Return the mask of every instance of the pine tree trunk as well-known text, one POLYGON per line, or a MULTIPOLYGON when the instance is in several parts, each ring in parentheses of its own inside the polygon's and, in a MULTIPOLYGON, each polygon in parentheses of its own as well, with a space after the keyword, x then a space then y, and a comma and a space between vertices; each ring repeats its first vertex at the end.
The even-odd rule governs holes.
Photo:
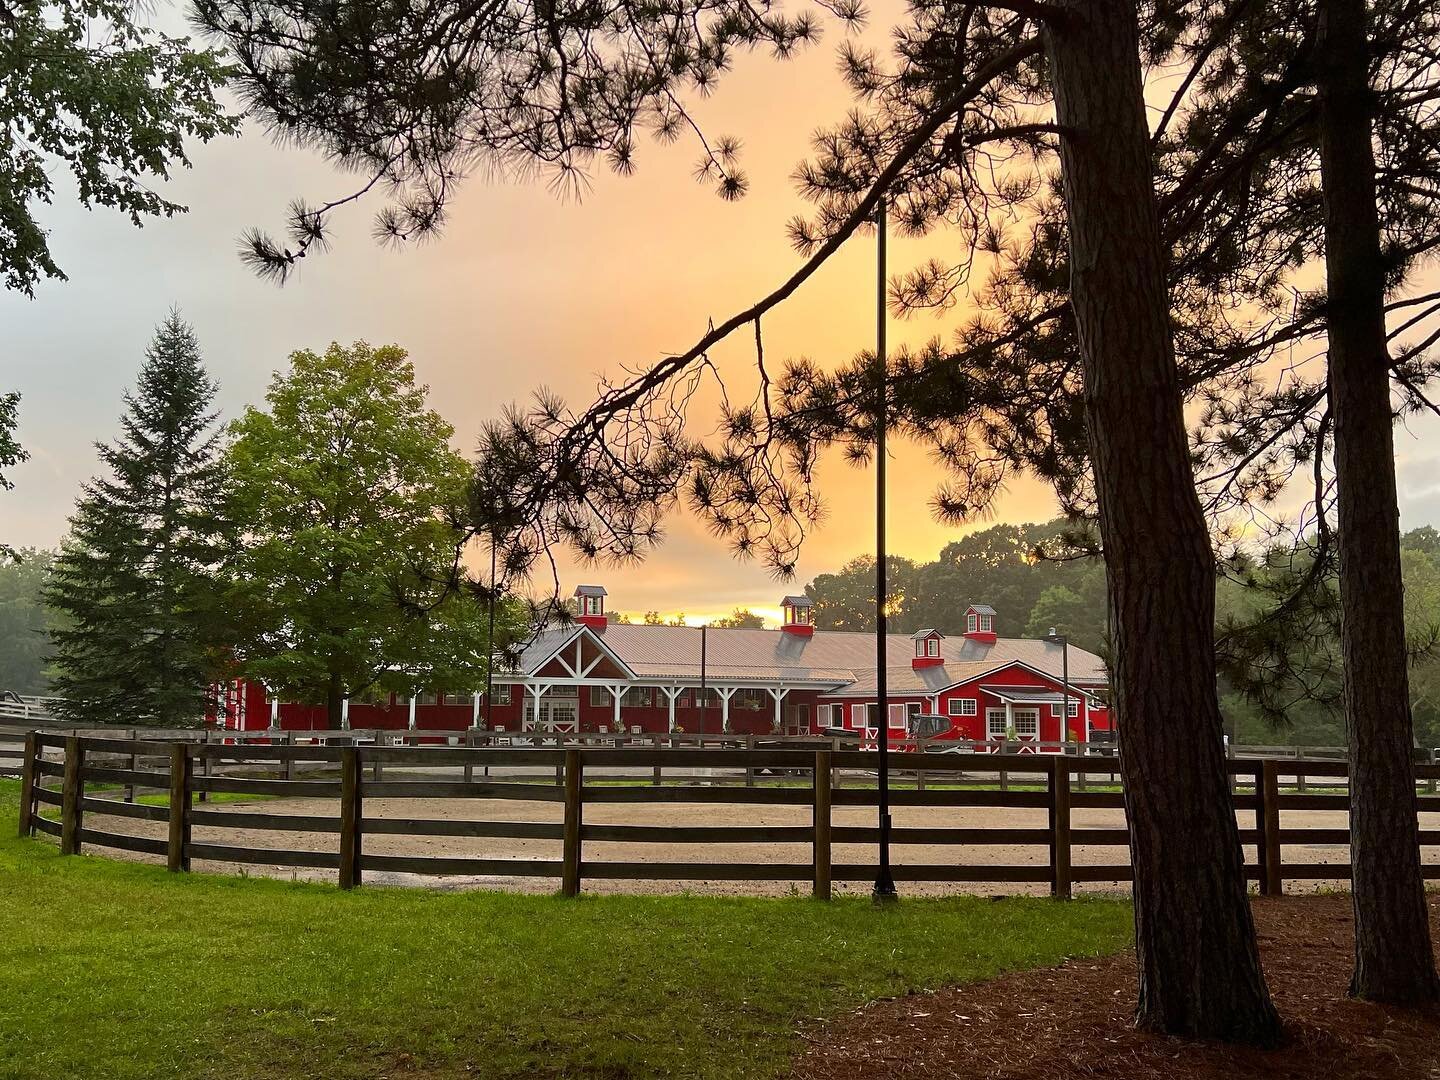
POLYGON ((1329 400, 1334 429, 1334 457, 1338 490, 1339 581, 1342 612, 1342 646, 1351 779, 1351 839, 1355 948, 1352 994, 1374 1000, 1412 1004, 1436 999, 1438 991, 1421 871, 1413 763, 1389 373, 1384 308, 1384 275, 1376 200, 1368 60, 1368 27, 1364 0, 1321 0, 1319 47, 1320 152, 1325 214, 1329 350, 1329 400))
POLYGON ((1070 235, 1071 293, 1082 353, 1086 414, 1106 564, 1114 655, 1114 696, 1131 840, 1139 979, 1138 1024, 1168 1034, 1264 1044, 1277 1040, 1280 1025, 1263 979, 1243 875, 1242 855, 1226 777, 1215 669, 1213 556, 1190 465, 1169 316, 1169 305, 1144 110, 1135 6, 1122 0, 1075 0, 1066 6, 1071 17, 1045 33, 1059 123, 1065 128, 1061 157, 1070 235))

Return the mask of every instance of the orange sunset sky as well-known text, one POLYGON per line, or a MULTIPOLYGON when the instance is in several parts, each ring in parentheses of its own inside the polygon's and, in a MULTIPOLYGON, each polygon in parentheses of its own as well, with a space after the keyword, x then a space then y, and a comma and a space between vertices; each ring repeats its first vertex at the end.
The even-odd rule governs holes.
MULTIPOLYGON (((475 176, 462 188, 440 239, 402 252, 379 248, 369 237, 371 205, 337 218, 333 247, 283 288, 257 280, 237 261, 234 240, 249 225, 278 229, 292 196, 317 201, 349 191, 345 178, 308 153, 274 147, 253 123, 239 139, 195 148, 194 165, 166 193, 191 206, 191 214, 133 229, 116 214, 80 210, 65 188, 46 217, 56 256, 72 280, 44 285, 33 302, 11 293, 0 298, 6 344, 0 386, 23 391, 20 435, 34 459, 14 472, 16 491, 0 494, 0 539, 23 545, 57 544, 79 486, 96 468, 91 442, 114 437, 122 390, 133 378, 153 327, 173 304, 195 324, 227 418, 261 398, 270 375, 293 349, 359 339, 407 346, 435 407, 455 425, 457 446, 468 450, 483 419, 544 384, 579 405, 592 395, 597 378, 687 347, 706 327, 759 298, 799 264, 783 231, 786 219, 805 208, 788 178, 814 130, 842 116, 849 99, 837 73, 833 27, 822 42, 788 63, 748 55, 696 111, 709 133, 739 136, 751 193, 730 204, 690 178, 699 152, 693 143, 643 144, 635 176, 620 179, 598 167, 583 201, 558 199, 541 180, 475 176)), ((734 563, 724 548, 682 515, 671 520, 669 543, 641 567, 566 568, 566 589, 583 580, 606 584, 613 609, 709 616, 743 605, 772 610, 781 593, 872 548, 874 521, 872 474, 834 461, 820 475, 831 516, 804 552, 796 584, 772 582, 761 566, 734 563)), ((874 239, 860 235, 765 324, 767 359, 806 355, 832 365, 874 342, 874 239)), ((959 533, 932 520, 927 505, 940 473, 917 449, 900 445, 895 451, 890 500, 892 551, 926 560, 959 533)), ((1439 518, 1433 484, 1434 442, 1400 435, 1408 526, 1439 518)), ((1054 512, 1048 492, 1025 480, 1012 485, 998 506, 998 521, 1036 520, 1054 512)), ((891 323, 893 346, 949 331, 955 316, 891 323)), ((900 272, 948 237, 891 242, 891 269, 900 272)), ((753 349, 748 333, 713 357, 743 381, 753 349)), ((900 7, 877 7, 866 35, 881 41, 900 7)))

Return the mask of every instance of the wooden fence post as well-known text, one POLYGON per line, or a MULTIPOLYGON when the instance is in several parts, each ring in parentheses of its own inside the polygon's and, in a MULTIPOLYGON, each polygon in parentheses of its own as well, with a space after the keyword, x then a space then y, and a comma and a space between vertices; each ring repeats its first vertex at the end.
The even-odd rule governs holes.
POLYGON ((832 894, 831 829, 831 809, 832 751, 817 750, 813 774, 813 808, 812 821, 813 831, 812 852, 813 874, 813 897, 818 900, 830 901, 832 894))
POLYGON ((21 794, 19 812, 18 835, 23 838, 31 836, 33 831, 32 820, 35 809, 35 793, 37 773, 36 757, 37 749, 37 735, 33 731, 26 734, 24 745, 24 759, 22 763, 21 794))
POLYGON ((565 897, 578 897, 581 885, 582 784, 583 774, 579 749, 569 749, 565 751, 564 770, 565 797, 564 810, 562 892, 565 897))
POLYGON ((1265 759, 1262 764, 1262 788, 1261 807, 1264 823, 1262 835, 1265 849, 1264 868, 1265 894, 1278 896, 1283 894, 1283 877, 1279 809, 1279 763, 1272 759, 1265 759))
MULTIPOLYGON (((467 757, 467 761, 464 767, 464 782, 468 784, 473 782, 474 778, 474 767, 472 762, 467 757)), ((470 749, 475 748, 476 730, 472 727, 467 730, 465 737, 465 745, 470 749)))
POLYGON ((1296 776, 1297 788, 1299 792, 1305 793, 1307 789, 1306 784, 1306 779, 1301 762, 1303 761, 1303 747, 1297 746, 1295 749, 1295 757, 1297 762, 1296 769, 1296 776))
MULTIPOLYGON (((283 764, 283 778, 287 781, 295 780, 296 762, 293 756, 287 755, 283 764)), ((292 731, 285 735, 283 740, 285 747, 292 748, 296 747, 296 733, 292 731)))
POLYGON ((1061 899, 1070 899, 1072 895, 1070 787, 1069 783, 1068 760, 1062 756, 1052 758, 1049 776, 1050 802, 1052 896, 1061 899))
MULTIPOLYGON (((214 772, 214 758, 209 755, 203 755, 201 759, 201 774, 205 777, 211 777, 214 772)), ((208 802, 209 790, 201 790, 197 797, 199 802, 208 802)), ((203 732, 201 740, 203 744, 208 745, 210 741, 210 734, 208 730, 203 732)), ((189 844, 188 827, 188 800, 187 802, 187 834, 185 842, 189 844)), ((189 866, 187 858, 185 866, 187 871, 189 866)), ((187 785, 190 777, 187 773, 187 785)))
MULTIPOLYGON (((1431 795, 1436 794, 1436 778, 1432 775, 1427 781, 1427 793, 1431 795)), ((1437 759, 1435 749, 1431 748, 1428 753, 1428 759, 1431 766, 1435 765, 1437 759)))
POLYGON ((358 748, 351 746, 342 748, 340 764, 341 782, 339 874, 339 887, 350 890, 361 883, 360 859, 361 851, 362 810, 361 783, 362 766, 358 748))
POLYGON ((70 735, 65 739, 65 756, 62 795, 62 829, 60 851, 62 855, 79 854, 81 847, 79 835, 83 822, 83 815, 80 805, 83 789, 81 776, 84 760, 84 754, 79 736, 70 735))
MULTIPOLYGON (((135 803, 136 791, 133 782, 124 786, 124 801, 131 804, 135 803)), ((133 772, 138 769, 139 757, 133 749, 129 756, 129 770, 133 772)), ((133 728, 129 730, 128 737, 133 741, 138 739, 138 730, 133 728)))
MULTIPOLYGON (((755 786, 755 770, 753 765, 747 765, 745 772, 745 785, 747 788, 755 786)), ((755 736, 746 734, 745 739, 745 750, 749 752, 754 750, 755 736)))
MULTIPOLYGON (((1269 895, 1269 882, 1266 870, 1267 845, 1266 838, 1266 821, 1261 763, 1254 764, 1252 781, 1255 801, 1254 818, 1256 835, 1256 862, 1258 873, 1258 885, 1261 895, 1269 895)), ((1239 776, 1238 771, 1235 775, 1235 782, 1238 794, 1239 776)))
POLYGON ((168 836, 167 869, 172 872, 189 871, 190 860, 186 850, 190 841, 190 807, 192 762, 187 743, 176 743, 171 746, 170 766, 169 827, 168 836))

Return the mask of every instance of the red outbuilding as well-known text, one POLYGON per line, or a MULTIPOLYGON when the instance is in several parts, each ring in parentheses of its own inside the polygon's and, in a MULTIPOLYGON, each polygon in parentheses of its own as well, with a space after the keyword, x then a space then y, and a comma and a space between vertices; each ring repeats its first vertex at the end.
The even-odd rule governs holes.
MULTIPOLYGON (((877 701, 874 634, 816 629, 810 599, 795 594, 782 599, 783 622, 779 630, 614 624, 605 613, 606 590, 585 584, 576 590, 580 614, 574 623, 541 631, 528 645, 514 670, 496 674, 493 702, 483 698, 483 658, 478 658, 476 680, 482 688, 439 687, 416 696, 345 702, 345 727, 373 729, 463 730, 471 727, 558 732, 814 733, 841 728, 864 733, 877 701)), ((918 727, 933 738, 1051 743, 1085 740, 1112 727, 1105 699, 1109 676, 1100 657, 1058 639, 1000 638, 994 609, 977 603, 965 611, 965 635, 950 638, 934 630, 888 636, 885 662, 891 739, 903 738, 918 727), (915 717, 941 717, 918 724, 915 717)), ((326 727, 325 707, 274 700, 259 682, 240 680, 216 690, 210 719, 231 728, 305 730, 326 727)))

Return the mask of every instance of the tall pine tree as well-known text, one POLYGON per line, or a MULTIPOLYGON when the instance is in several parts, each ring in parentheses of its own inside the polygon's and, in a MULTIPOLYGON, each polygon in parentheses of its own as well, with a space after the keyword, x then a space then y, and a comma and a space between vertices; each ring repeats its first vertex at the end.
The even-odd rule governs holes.
POLYGON ((194 331, 174 312, 156 331, 134 391, 126 393, 119 440, 97 447, 108 472, 85 485, 47 592, 47 603, 68 615, 67 626, 55 633, 57 710, 66 718, 91 723, 187 727, 203 717, 206 688, 218 668, 220 607, 212 576, 225 551, 224 488, 213 402, 218 387, 205 371, 194 331))

